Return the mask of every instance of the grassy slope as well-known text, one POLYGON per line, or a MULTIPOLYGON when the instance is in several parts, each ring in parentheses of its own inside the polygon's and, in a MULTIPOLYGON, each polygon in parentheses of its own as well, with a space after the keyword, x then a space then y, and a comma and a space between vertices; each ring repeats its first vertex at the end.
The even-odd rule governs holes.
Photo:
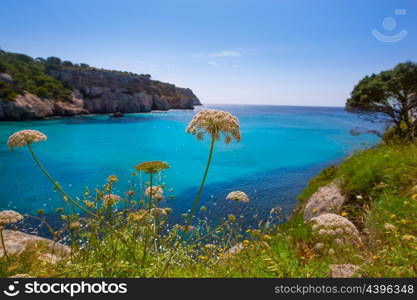
MULTIPOLYGON (((417 198, 413 200, 413 195, 417 194, 417 144, 413 145, 383 145, 353 154, 338 166, 329 167, 312 179, 306 188, 299 196, 299 205, 291 219, 270 234, 270 239, 259 237, 240 254, 228 262, 216 268, 207 268, 198 276, 241 277, 327 277, 330 264, 351 263, 361 266, 360 276, 373 277, 417 277, 417 241, 410 236, 417 237, 417 198), (314 246, 319 240, 311 234, 310 226, 304 222, 301 213, 303 205, 317 189, 335 179, 339 179, 346 194, 349 199, 343 208, 348 218, 360 228, 365 244, 360 248, 353 248, 338 249, 335 255, 315 251, 314 246), (385 229, 386 222, 394 225, 396 229, 392 231, 385 229)), ((182 272, 171 275, 177 276, 190 275, 182 272)))
MULTIPOLYGON (((180 249, 174 263, 165 276, 174 277, 326 277, 329 273, 329 265, 336 263, 353 263, 361 266, 360 276, 373 277, 417 277, 417 241, 413 237, 417 236, 417 195, 413 197, 417 192, 417 145, 413 145, 383 145, 353 154, 338 166, 327 168, 309 182, 308 186, 299 196, 300 203, 295 213, 286 223, 270 231, 264 232, 253 231, 251 240, 246 242, 244 249, 238 254, 220 261, 213 255, 211 250, 197 256, 190 255, 191 249, 180 249), (327 241, 325 249, 318 252, 313 247, 322 240, 312 234, 310 226, 304 222, 301 213, 303 205, 316 190, 334 179, 339 179, 348 199, 342 210, 354 222, 361 231, 364 244, 357 248, 351 247, 335 248, 331 241, 327 241), (388 230, 384 227, 387 222, 395 226, 393 230, 388 230), (334 255, 329 255, 328 250, 332 247, 336 250, 334 255)), ((22 272, 40 276, 60 275, 65 276, 99 276, 130 277, 139 276, 137 270, 131 269, 129 257, 115 241, 108 240, 108 252, 112 247, 119 249, 118 257, 107 263, 101 258, 106 256, 106 248, 99 253, 89 253, 73 260, 74 265, 69 267, 44 265, 39 269, 33 263, 29 271, 25 256, 13 258, 14 263, 7 268, 4 261, 0 264, 0 275, 5 276, 22 272)), ((165 256, 149 257, 148 274, 153 274, 153 270, 161 270, 165 256)))

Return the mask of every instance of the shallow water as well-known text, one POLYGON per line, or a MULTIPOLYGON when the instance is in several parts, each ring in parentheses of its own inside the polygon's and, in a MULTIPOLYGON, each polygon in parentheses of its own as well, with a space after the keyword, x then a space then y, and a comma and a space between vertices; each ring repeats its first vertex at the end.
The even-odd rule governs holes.
MULTIPOLYGON (((14 209, 22 213, 31 213, 41 208, 50 211, 63 205, 61 198, 53 189, 49 181, 40 173, 26 148, 18 148, 10 153, 6 144, 8 136, 18 130, 31 128, 44 132, 48 137, 48 141, 32 146, 40 159, 56 180, 73 196, 82 195, 86 185, 91 189, 103 183, 108 175, 114 174, 120 177, 115 189, 121 194, 129 189, 133 167, 141 161, 161 160, 169 162, 170 167, 158 180, 166 184, 169 195, 175 195, 175 199, 162 200, 161 206, 168 206, 174 208, 174 218, 189 209, 197 191, 204 170, 209 148, 209 141, 197 141, 194 136, 185 133, 185 127, 196 111, 170 111, 145 114, 131 114, 119 119, 114 119, 107 116, 90 116, 40 121, 16 122, 0 122, 0 209, 14 209)), ((311 178, 322 168, 343 158, 346 154, 375 142, 376 138, 370 135, 351 136, 349 130, 354 127, 373 128, 372 124, 366 122, 340 108, 265 106, 217 106, 209 107, 231 112, 239 118, 241 126, 242 142, 228 145, 217 143, 201 204, 208 206, 208 213, 214 220, 231 212, 244 214, 265 216, 271 208, 280 205, 288 212, 296 202, 296 196, 311 178), (242 205, 228 202, 224 199, 228 192, 241 189, 251 197, 250 203, 242 205)), ((139 175, 135 183, 146 182, 139 175)))

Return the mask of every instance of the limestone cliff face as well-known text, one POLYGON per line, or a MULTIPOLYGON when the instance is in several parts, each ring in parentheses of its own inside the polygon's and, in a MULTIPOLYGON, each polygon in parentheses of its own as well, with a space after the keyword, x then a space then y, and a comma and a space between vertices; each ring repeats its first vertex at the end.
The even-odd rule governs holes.
MULTIPOLYGON (((201 105, 199 100, 190 89, 179 88, 174 85, 157 81, 151 80, 149 75, 138 75, 130 73, 95 69, 65 68, 47 70, 48 75, 54 77, 73 90, 70 101, 53 101, 46 99, 42 99, 34 95, 27 93, 20 95, 13 101, 0 101, 0 120, 11 120, 40 119, 53 116, 69 116, 92 113, 97 114, 103 114, 119 112, 124 113, 150 112, 152 110, 193 109, 195 105, 201 105)), ((8 76, 6 80, 13 80, 8 76)))
POLYGON ((0 98, 0 120, 16 120, 39 119, 54 116, 73 116, 89 113, 84 107, 82 99, 78 97, 76 93, 73 93, 71 102, 52 101, 47 99, 42 99, 34 95, 27 93, 23 95, 18 95, 14 101, 7 101, 3 102, 0 98))
POLYGON ((128 73, 103 70, 94 69, 88 70, 69 68, 55 70, 51 70, 47 73, 74 89, 78 90, 81 94, 84 101, 85 108, 92 113, 107 113, 120 112, 125 113, 144 112, 148 112, 152 110, 166 110, 174 108, 183 109, 191 109, 196 105, 200 105, 200 101, 193 93, 190 89, 179 88, 174 85, 157 81, 151 80, 149 75, 139 75, 128 73))

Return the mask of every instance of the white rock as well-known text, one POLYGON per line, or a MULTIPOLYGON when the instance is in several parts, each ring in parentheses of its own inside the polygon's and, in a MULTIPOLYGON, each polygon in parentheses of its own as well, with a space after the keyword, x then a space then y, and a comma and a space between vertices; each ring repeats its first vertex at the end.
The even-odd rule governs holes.
POLYGON ((304 212, 304 220, 308 221, 313 218, 322 214, 327 213, 338 213, 341 207, 346 199, 342 194, 340 189, 336 183, 331 183, 318 189, 318 191, 311 196, 306 205, 304 212))
MULTIPOLYGON (((3 235, 6 249, 8 255, 18 255, 24 252, 38 247, 43 246, 45 251, 42 251, 41 257, 37 257, 51 263, 55 263, 64 257, 70 255, 71 251, 69 247, 51 240, 34 235, 27 234, 20 231, 8 230, 4 230, 3 235)), ((2 244, 0 247, 0 257, 4 257, 4 250, 2 244)))

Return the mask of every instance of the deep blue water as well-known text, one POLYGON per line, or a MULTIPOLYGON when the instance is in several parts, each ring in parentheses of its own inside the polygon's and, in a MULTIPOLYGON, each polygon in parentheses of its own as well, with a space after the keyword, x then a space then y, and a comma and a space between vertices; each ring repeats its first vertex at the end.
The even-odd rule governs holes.
MULTIPOLYGON (((0 122, 0 209, 14 209, 22 213, 32 213, 40 208, 50 211, 63 206, 61 198, 53 189, 50 183, 38 170, 26 148, 18 148, 11 152, 6 145, 8 136, 19 129, 37 129, 49 136, 46 142, 35 144, 33 148, 45 166, 60 184, 72 195, 82 195, 86 185, 91 189, 103 183, 108 175, 114 174, 120 177, 116 187, 118 193, 122 194, 129 189, 135 165, 142 161, 155 160, 167 161, 171 167, 157 180, 167 185, 167 195, 175 195, 175 199, 161 201, 161 205, 174 208, 174 217, 186 211, 191 205, 202 177, 209 149, 209 141, 197 141, 194 136, 185 133, 185 127, 199 108, 194 111, 175 111, 128 115, 119 119, 113 119, 103 115, 28 122, 0 122)), ((340 160, 350 152, 376 142, 376 137, 369 135, 351 136, 349 132, 353 127, 372 128, 372 124, 366 122, 340 108, 265 106, 245 106, 219 105, 209 107, 231 112, 239 118, 241 126, 242 142, 228 145, 217 143, 201 204, 208 206, 208 214, 213 220, 232 212, 251 216, 256 215, 265 216, 273 206, 283 206, 287 212, 296 204, 296 196, 306 184, 321 168, 340 160), (242 205, 226 201, 225 196, 232 190, 242 190, 251 197, 250 203, 242 205)), ((144 182, 146 178, 138 176, 136 183, 144 182)))

